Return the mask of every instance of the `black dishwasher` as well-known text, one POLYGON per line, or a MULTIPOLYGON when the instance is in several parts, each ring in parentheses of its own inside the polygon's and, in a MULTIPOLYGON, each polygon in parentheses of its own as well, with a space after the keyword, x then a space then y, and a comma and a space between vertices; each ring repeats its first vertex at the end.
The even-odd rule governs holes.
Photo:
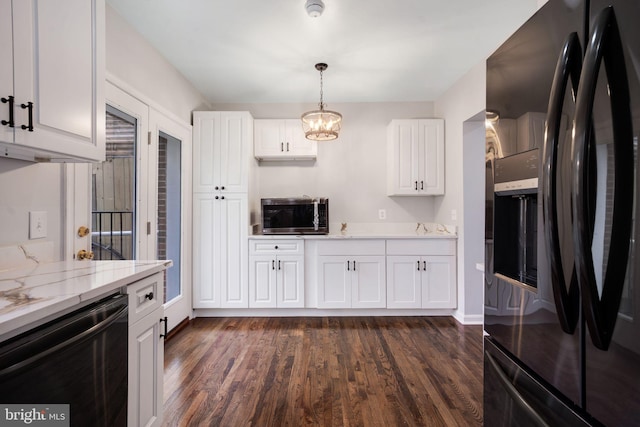
POLYGON ((126 295, 115 294, 8 340, 0 345, 0 404, 15 404, 24 405, 24 411, 30 410, 30 405, 69 404, 70 426, 127 426, 128 308, 126 295))

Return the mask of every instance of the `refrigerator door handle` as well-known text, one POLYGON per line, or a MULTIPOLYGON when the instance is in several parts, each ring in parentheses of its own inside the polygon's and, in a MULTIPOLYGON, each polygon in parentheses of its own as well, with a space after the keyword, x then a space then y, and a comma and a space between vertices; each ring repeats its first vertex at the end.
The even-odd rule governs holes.
POLYGON ((547 427, 550 427, 548 423, 542 418, 520 393, 512 383, 512 381, 502 369, 492 355, 487 351, 485 351, 485 357, 496 374, 502 385, 514 402, 535 421, 535 425, 547 427))
POLYGON ((551 281, 557 314, 562 330, 569 334, 573 334, 576 328, 579 316, 580 300, 575 265, 573 269, 568 290, 565 282, 559 236, 557 212, 557 188, 558 150, 561 139, 560 132, 564 100, 568 82, 571 80, 571 88, 574 95, 577 91, 581 72, 582 58, 582 48, 577 33, 573 32, 567 38, 559 55, 550 94, 547 112, 541 177, 542 207, 544 227, 544 239, 551 272, 551 281))
POLYGON ((627 266, 632 225, 632 214, 634 199, 634 167, 633 138, 629 91, 623 50, 614 9, 610 6, 603 9, 596 18, 585 57, 577 96, 572 153, 573 161, 572 198, 574 250, 579 284, 581 289, 583 312, 594 345, 599 349, 607 350, 611 341, 618 313, 627 266), (590 229, 589 208, 589 182, 588 153, 595 141, 592 120, 593 105, 600 66, 603 60, 606 71, 613 127, 614 175, 614 191, 611 239, 602 288, 602 296, 598 292, 591 249, 593 233, 590 229))

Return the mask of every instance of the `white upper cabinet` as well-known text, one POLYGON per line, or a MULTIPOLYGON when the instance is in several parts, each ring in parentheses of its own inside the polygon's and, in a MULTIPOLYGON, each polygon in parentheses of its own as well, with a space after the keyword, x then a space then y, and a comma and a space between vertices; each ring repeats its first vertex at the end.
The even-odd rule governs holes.
POLYGON ((306 139, 303 132, 300 119, 258 119, 254 121, 254 156, 260 160, 294 160, 315 159, 317 156, 317 142, 306 139))
POLYGON ((439 195, 444 194, 444 119, 408 119, 406 120, 392 120, 387 129, 387 147, 388 151, 387 180, 387 192, 389 196, 416 196, 439 195))
POLYGON ((0 134, 0 148, 2 156, 39 161, 99 161, 104 159, 105 153, 104 137, 105 119, 104 79, 105 65, 105 0, 70 0, 48 1, 0 0, 0 53, 4 59, 0 69, 0 94, 3 101, 0 105, 0 116, 3 125, 0 134))
POLYGON ((249 152, 253 135, 253 120, 249 112, 201 112, 194 112, 193 137, 194 141, 193 154, 193 189, 195 193, 220 191, 227 192, 248 192, 249 162, 249 152))

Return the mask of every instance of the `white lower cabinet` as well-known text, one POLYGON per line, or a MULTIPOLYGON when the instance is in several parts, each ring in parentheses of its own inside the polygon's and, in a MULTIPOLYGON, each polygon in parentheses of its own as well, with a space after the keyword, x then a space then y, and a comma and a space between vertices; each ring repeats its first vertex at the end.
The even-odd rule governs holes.
POLYGON ((128 426, 160 426, 162 421, 163 395, 164 343, 162 339, 164 331, 163 296, 164 277, 162 272, 134 283, 126 288, 129 295, 128 380, 128 426))
POLYGON ((318 308, 386 308, 385 269, 385 256, 329 256, 319 256, 318 261, 319 276, 318 281, 318 308))
POLYGON ((293 240, 267 240, 259 239, 250 241, 249 274, 249 306, 253 308, 304 308, 304 242, 293 240))
POLYGON ((387 287, 387 308, 414 308, 447 309, 456 308, 456 273, 455 240, 415 240, 395 240, 387 242, 387 275, 386 279, 387 287))
POLYGON ((387 308, 455 308, 456 304, 455 297, 455 256, 387 256, 387 289, 388 293, 387 308))
POLYGON ((318 308, 386 308, 385 261, 385 240, 364 239, 364 240, 349 240, 318 242, 317 273, 318 308))

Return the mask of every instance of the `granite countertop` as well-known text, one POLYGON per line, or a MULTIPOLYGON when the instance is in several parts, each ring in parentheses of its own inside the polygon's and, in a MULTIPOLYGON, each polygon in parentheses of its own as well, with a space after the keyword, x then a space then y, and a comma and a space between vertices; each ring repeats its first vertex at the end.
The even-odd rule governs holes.
POLYGON ((14 332, 77 305, 108 293, 170 267, 172 261, 67 261, 59 262, 35 263, 29 266, 24 266, 14 269, 0 270, 0 341, 9 337, 9 332, 14 332))

